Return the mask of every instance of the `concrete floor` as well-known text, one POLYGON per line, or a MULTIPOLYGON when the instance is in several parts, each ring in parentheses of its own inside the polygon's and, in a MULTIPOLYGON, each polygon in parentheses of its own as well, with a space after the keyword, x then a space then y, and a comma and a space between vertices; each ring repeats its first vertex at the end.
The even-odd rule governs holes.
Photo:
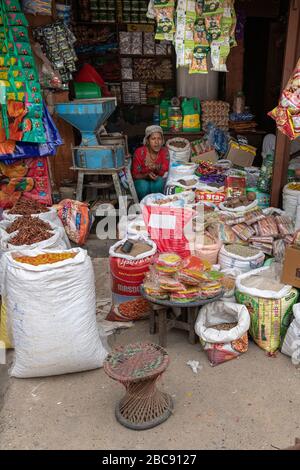
MULTIPOLYGON (((117 423, 114 414, 115 405, 124 393, 121 386, 106 376, 103 369, 77 374, 37 379, 8 379, 6 368, 0 366, 0 401, 2 392, 3 406, 0 415, 0 449, 167 449, 265 449, 284 448, 294 443, 295 437, 300 437, 300 370, 295 368, 288 357, 280 354, 275 358, 270 358, 252 342, 248 352, 240 358, 214 368, 210 367, 206 356, 200 349, 200 345, 189 345, 186 332, 173 330, 169 334, 168 350, 170 357, 170 365, 158 385, 172 395, 175 405, 174 414, 163 424, 151 430, 138 432, 129 430, 117 423), (190 360, 198 360, 203 367, 196 376, 185 363, 190 360)), ((156 340, 149 333, 147 321, 140 321, 129 329, 110 337, 111 346, 141 340, 156 340)), ((107 259, 96 259, 95 265, 97 292, 100 298, 109 296, 109 277, 107 259)))

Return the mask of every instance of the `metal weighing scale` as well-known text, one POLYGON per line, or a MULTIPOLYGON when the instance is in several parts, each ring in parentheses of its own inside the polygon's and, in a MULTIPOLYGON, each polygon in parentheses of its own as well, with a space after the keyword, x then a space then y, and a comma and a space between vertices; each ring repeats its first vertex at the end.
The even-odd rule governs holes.
MULTIPOLYGON (((117 105, 117 101, 115 97, 107 98, 76 100, 70 102, 55 104, 56 113, 63 119, 80 131, 82 137, 80 146, 72 147, 73 168, 71 169, 78 171, 78 181, 76 195, 76 199, 81 201, 83 188, 84 176, 89 175, 111 175, 118 199, 122 195, 122 191, 118 173, 122 170, 126 171, 130 191, 134 202, 139 203, 130 171, 127 167, 125 161, 125 137, 124 144, 120 144, 120 137, 115 144, 101 145, 101 134, 99 134, 99 129, 114 111, 117 105)), ((103 183, 98 183, 93 187, 103 188, 103 183)))

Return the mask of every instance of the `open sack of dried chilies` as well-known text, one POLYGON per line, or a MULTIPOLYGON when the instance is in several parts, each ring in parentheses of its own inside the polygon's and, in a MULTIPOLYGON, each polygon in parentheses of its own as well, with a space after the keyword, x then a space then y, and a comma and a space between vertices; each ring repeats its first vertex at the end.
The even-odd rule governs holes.
POLYGON ((42 249, 64 249, 68 248, 63 238, 62 230, 51 222, 47 222, 36 217, 26 215, 16 218, 14 221, 4 220, 0 223, 0 250, 3 252, 26 248, 27 249, 33 249, 37 248, 42 249))
MULTIPOLYGON (((63 225, 54 207, 47 207, 37 201, 22 197, 10 210, 5 210, 3 213, 3 221, 11 224, 19 219, 22 219, 22 224, 14 226, 15 230, 21 230, 23 227, 24 217, 32 217, 32 223, 27 227, 30 231, 33 225, 36 225, 38 219, 54 226, 60 233, 60 235, 64 242, 63 248, 71 248, 71 246, 63 225)), ((35 239, 31 230, 31 234, 32 237, 29 244, 25 243, 21 243, 21 234, 17 239, 21 245, 30 245, 33 243, 38 243, 41 241, 46 240, 51 237, 43 238, 42 233, 35 239)), ((23 241, 28 242, 26 234, 23 241)), ((8 227, 8 225, 5 225, 4 230, 8 227)), ((50 228, 43 227, 47 230, 50 228)), ((42 227, 39 224, 37 227, 42 227)))

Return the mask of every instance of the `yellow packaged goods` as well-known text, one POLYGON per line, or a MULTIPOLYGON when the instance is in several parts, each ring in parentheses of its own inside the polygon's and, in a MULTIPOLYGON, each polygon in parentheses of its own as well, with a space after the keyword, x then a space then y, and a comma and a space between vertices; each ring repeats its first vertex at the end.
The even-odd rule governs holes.
POLYGON ((2 302, 1 306, 0 325, 0 350, 1 348, 1 342, 4 343, 5 348, 8 349, 14 348, 13 347, 12 343, 9 337, 7 323, 7 313, 5 304, 2 302))

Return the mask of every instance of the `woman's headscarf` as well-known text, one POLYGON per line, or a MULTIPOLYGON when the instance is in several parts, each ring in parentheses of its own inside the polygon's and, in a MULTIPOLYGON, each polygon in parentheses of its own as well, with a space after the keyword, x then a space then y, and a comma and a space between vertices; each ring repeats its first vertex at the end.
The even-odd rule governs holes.
POLYGON ((143 142, 144 145, 148 144, 147 143, 147 139, 154 133, 160 133, 162 136, 163 138, 163 131, 161 127, 156 125, 150 125, 152 126, 148 126, 145 131, 145 136, 143 142))

